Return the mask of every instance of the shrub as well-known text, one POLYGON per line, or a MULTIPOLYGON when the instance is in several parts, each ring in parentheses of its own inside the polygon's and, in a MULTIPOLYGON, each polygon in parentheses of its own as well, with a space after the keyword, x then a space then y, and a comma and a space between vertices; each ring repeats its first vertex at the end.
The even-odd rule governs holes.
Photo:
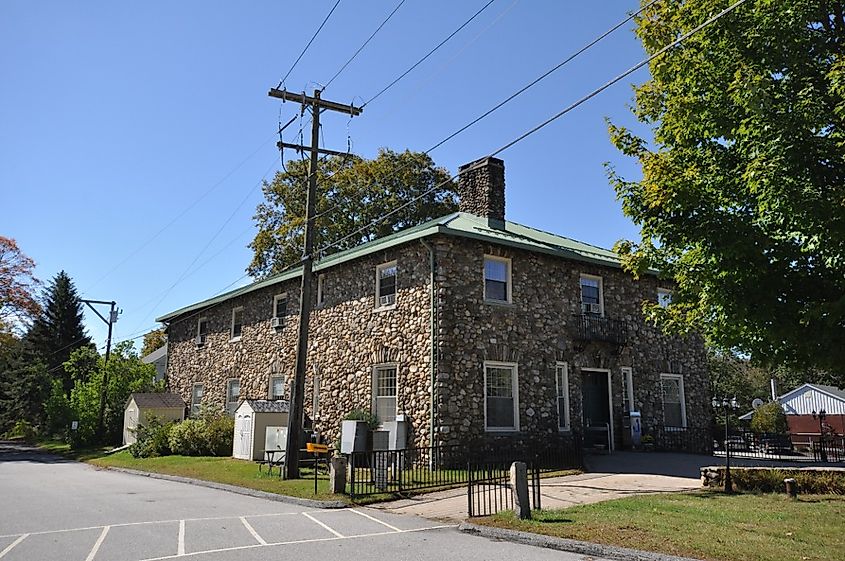
POLYGON ((172 428, 170 432, 168 441, 172 454, 191 456, 202 455, 202 452, 206 446, 204 439, 204 422, 200 419, 186 419, 172 428))
POLYGON ((204 419, 207 451, 208 455, 219 456, 227 456, 232 455, 234 430, 234 419, 225 414, 221 414, 211 419, 204 419))
POLYGON ((234 427, 234 420, 223 413, 217 412, 203 411, 199 418, 189 418, 171 428, 168 440, 170 449, 173 454, 192 456, 229 456, 232 451, 234 427))
POLYGON ((6 434, 5 437, 12 439, 22 439, 27 442, 31 442, 35 441, 37 435, 37 431, 33 425, 27 420, 18 420, 6 434))
POLYGON ((154 457, 168 455, 171 453, 169 442, 170 433, 175 425, 173 422, 164 422, 157 417, 151 416, 144 425, 139 425, 136 430, 136 442, 129 446, 129 453, 136 458, 141 458, 154 457))
POLYGON ((778 402, 769 402, 759 407, 754 413, 751 422, 751 430, 756 433, 761 433, 784 434, 788 432, 788 425, 786 416, 781 406, 778 402))
POLYGON ((374 430, 378 429, 380 425, 380 421, 377 415, 370 411, 363 409, 356 409, 349 412, 344 418, 344 420, 357 420, 366 422, 370 430, 374 430))
MULTIPOLYGON (((736 490, 742 491, 767 493, 774 492, 785 492, 784 478, 795 478, 801 493, 810 494, 824 494, 845 495, 845 471, 839 471, 820 469, 759 468, 731 468, 732 482, 736 490)), ((725 467, 719 467, 706 480, 706 485, 713 487, 723 487, 725 467)))

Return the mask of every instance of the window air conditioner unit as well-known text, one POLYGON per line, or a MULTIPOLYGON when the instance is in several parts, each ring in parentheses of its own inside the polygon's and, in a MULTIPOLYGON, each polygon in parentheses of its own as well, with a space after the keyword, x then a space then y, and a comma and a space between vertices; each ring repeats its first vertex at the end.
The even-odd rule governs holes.
POLYGON ((600 314, 601 312, 601 305, 597 303, 593 303, 589 304, 589 312, 595 314, 600 314))
POLYGON ((379 299, 379 305, 382 306, 389 306, 395 304, 395 294, 389 294, 391 295, 381 296, 379 299))
POLYGON ((283 327, 284 323, 283 318, 281 317, 274 317, 272 318, 271 319, 271 327, 276 329, 281 328, 283 327))
POLYGON ((205 344, 205 335, 197 335, 195 339, 195 343, 197 347, 202 346, 205 344))
POLYGON ((591 304, 587 303, 582 303, 581 305, 581 309, 582 313, 589 313, 591 304))

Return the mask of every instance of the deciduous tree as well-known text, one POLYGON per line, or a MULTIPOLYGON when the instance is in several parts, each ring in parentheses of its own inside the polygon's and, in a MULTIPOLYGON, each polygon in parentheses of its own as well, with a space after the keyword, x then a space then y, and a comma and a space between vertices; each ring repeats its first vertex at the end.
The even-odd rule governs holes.
POLYGON ((34 275, 35 262, 20 250, 15 240, 4 236, 0 236, 0 330, 9 330, 20 331, 22 327, 27 325, 40 311, 40 306, 34 295, 39 286, 39 282, 34 275))

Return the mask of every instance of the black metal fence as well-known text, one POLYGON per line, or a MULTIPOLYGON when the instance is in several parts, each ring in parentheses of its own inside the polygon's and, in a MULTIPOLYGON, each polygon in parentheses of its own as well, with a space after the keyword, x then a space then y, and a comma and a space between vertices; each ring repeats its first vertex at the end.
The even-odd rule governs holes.
MULTIPOLYGON (((467 511, 469 517, 489 516, 505 510, 514 509, 514 504, 512 486, 510 482, 510 464, 494 463, 468 465, 467 502, 467 511)), ((528 480, 530 495, 531 509, 537 510, 541 508, 540 479, 541 469, 537 463, 528 464, 528 480)))
POLYGON ((680 452, 698 454, 710 454, 713 450, 713 440, 711 430, 703 428, 677 427, 667 426, 656 426, 650 433, 654 440, 654 450, 663 451, 680 452))
POLYGON ((582 341, 600 341, 612 343, 618 345, 626 345, 628 336, 627 333, 627 321, 621 320, 613 319, 597 315, 583 314, 575 315, 576 331, 576 339, 582 341))
POLYGON ((819 440, 813 441, 811 447, 814 460, 818 462, 827 462, 836 463, 845 461, 845 438, 841 437, 835 437, 833 438, 826 438, 820 441, 819 440))

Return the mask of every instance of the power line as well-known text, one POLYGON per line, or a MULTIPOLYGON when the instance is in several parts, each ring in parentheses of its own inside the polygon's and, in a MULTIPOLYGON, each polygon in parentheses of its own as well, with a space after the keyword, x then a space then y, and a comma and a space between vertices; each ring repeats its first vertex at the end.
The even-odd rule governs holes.
POLYGON ((453 37, 489 7, 495 0, 489 0, 486 4, 461 25, 438 44, 425 55, 376 94, 363 104, 362 108, 364 107, 379 97, 391 88, 397 83, 438 50, 453 37))
POLYGON ((336 79, 357 56, 393 16, 405 2, 407 0, 401 0, 368 38, 342 66, 323 87, 323 92, 336 79))
POLYGON ((337 0, 316 31, 301 52, 288 71, 280 81, 278 86, 280 89, 290 75, 307 50, 316 38, 341 1, 337 0))
MULTIPOLYGON (((485 157, 493 157, 522 141, 594 97, 662 55, 732 11, 748 0, 739 0, 736 2, 676 39, 659 50, 579 99, 554 115, 490 153, 485 157)), ((447 179, 406 202, 362 227, 332 243, 322 247, 317 251, 321 252, 336 246, 353 237, 362 233, 378 223, 458 178, 461 173, 457 173, 447 179)))

